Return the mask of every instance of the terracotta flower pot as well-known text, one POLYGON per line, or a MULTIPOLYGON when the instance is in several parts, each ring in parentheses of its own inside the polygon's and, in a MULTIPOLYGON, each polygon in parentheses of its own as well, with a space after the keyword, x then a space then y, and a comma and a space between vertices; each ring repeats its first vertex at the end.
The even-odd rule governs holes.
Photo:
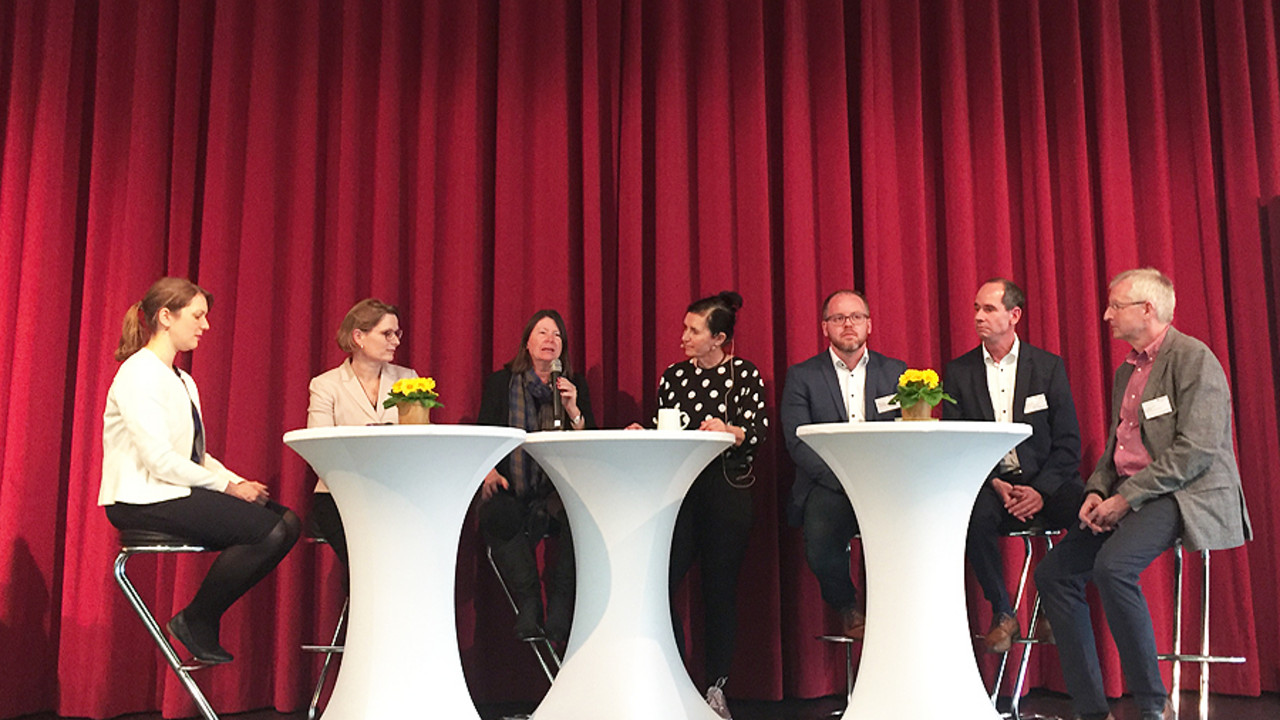
POLYGON ((927 402, 921 400, 909 407, 903 407, 901 412, 903 421, 928 421, 936 419, 932 417, 933 407, 927 402))
POLYGON ((398 420, 400 425, 417 424, 430 424, 430 417, 429 419, 430 408, 416 402, 408 402, 397 405, 399 416, 398 420))

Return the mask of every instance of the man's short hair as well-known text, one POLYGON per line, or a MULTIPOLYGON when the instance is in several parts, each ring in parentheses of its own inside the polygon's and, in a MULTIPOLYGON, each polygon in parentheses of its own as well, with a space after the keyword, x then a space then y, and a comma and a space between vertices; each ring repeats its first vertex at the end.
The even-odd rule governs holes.
POLYGON ((1125 271, 1117 275, 1108 286, 1113 289, 1120 281, 1129 280, 1131 284, 1129 300, 1148 302, 1153 306, 1157 319, 1162 323, 1171 323, 1176 305, 1176 295, 1172 281, 1157 269, 1148 267, 1125 271))
POLYGON ((988 280, 982 284, 1000 283, 1003 287, 1003 291, 1002 302, 1006 310, 1010 311, 1016 307, 1026 311, 1026 298, 1025 294, 1019 286, 1012 281, 1005 278, 997 277, 988 280))
POLYGON ((825 321, 830 303, 839 296, 844 295, 852 295, 861 299, 867 308, 867 313, 870 314, 870 307, 865 295, 860 291, 852 289, 837 289, 825 298, 820 311, 820 320, 825 321))

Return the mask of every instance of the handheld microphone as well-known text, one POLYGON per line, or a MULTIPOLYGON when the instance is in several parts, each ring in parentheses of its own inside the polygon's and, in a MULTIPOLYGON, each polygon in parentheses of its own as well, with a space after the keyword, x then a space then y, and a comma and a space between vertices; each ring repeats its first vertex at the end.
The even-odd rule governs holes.
POLYGON ((559 358, 555 358, 551 362, 550 382, 553 393, 553 408, 554 428, 558 430, 564 428, 564 411, 562 399, 558 387, 558 380, 561 376, 563 371, 563 364, 559 358))

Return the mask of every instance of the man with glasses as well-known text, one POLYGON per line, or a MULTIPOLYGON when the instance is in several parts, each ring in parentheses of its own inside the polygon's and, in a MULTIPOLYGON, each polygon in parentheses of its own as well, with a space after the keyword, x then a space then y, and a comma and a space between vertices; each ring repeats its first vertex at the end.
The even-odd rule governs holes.
POLYGON ((1114 337, 1133 347, 1115 374, 1112 395, 1112 421, 1105 449, 1085 487, 1086 495, 1068 535, 1041 562, 1035 574, 1045 610, 1054 627, 1064 679, 1077 716, 1089 720, 1110 718, 1084 585, 1094 581, 1119 654, 1125 681, 1144 720, 1174 717, 1158 667, 1152 619, 1138 579, 1147 566, 1180 538, 1188 551, 1239 547, 1252 535, 1234 452, 1230 393, 1224 370, 1207 345, 1171 327, 1176 299, 1172 282, 1157 270, 1146 268, 1121 273, 1111 283, 1105 316, 1114 337))
POLYGON ((944 371, 945 387, 957 402, 943 407, 943 419, 1028 423, 1034 432, 1000 460, 980 490, 971 515, 965 552, 992 610, 992 622, 983 642, 989 652, 1006 653, 1021 634, 1006 587, 1000 544, 1001 535, 1038 520, 1053 528, 1064 528, 1073 522, 1081 501, 1082 485, 1079 472, 1081 444, 1077 416, 1062 357, 1020 341, 1016 328, 1025 311, 1025 293, 1013 282, 999 277, 982 284, 972 305, 979 346, 949 362, 944 371))
POLYGON ((824 601, 840 613, 843 634, 856 640, 863 637, 865 620, 850 573, 849 542, 859 529, 850 501, 835 475, 814 450, 797 438, 798 427, 813 423, 891 420, 899 415, 898 405, 890 405, 899 377, 906 369, 906 363, 869 350, 866 345, 872 326, 868 303, 862 293, 852 290, 836 290, 822 304, 820 329, 830 345, 826 350, 789 368, 779 411, 786 446, 797 468, 788 515, 792 525, 802 526, 807 563, 817 577, 824 601))

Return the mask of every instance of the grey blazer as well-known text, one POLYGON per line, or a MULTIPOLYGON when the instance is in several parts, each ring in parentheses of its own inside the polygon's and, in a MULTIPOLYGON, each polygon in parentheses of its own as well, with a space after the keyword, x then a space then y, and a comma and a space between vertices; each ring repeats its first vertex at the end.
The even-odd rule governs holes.
POLYGON ((1231 395, 1223 368, 1207 345, 1170 327, 1153 365, 1141 402, 1167 397, 1172 411, 1149 418, 1139 411, 1143 443, 1153 460, 1146 468, 1120 483, 1114 463, 1116 432, 1124 392, 1134 366, 1123 362, 1115 373, 1112 401, 1112 422, 1106 448, 1084 490, 1106 497, 1118 491, 1137 513, 1149 501, 1171 493, 1179 508, 1183 522, 1182 541, 1189 550, 1234 548, 1253 538, 1233 446, 1231 395))

